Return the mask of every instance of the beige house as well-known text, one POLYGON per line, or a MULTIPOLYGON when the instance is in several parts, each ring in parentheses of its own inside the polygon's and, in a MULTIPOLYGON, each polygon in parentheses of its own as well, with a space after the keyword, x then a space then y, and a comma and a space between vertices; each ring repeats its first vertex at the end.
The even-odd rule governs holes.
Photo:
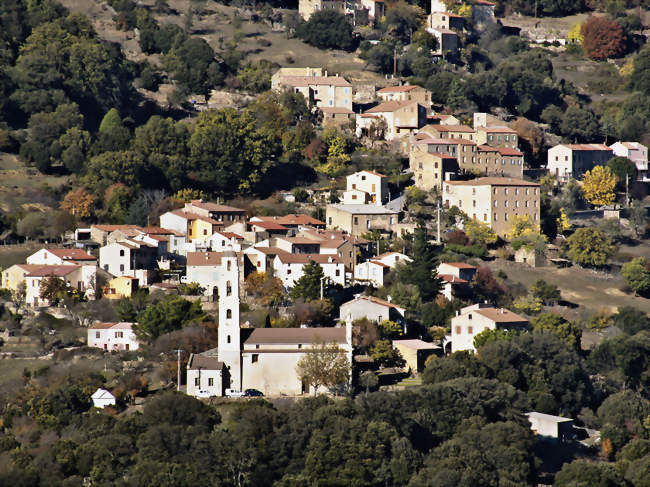
POLYGON ((16 264, 2 271, 2 287, 13 291, 17 290, 21 283, 25 282, 25 276, 31 272, 36 270, 42 267, 42 265, 16 264))
POLYGON ((456 174, 459 169, 457 158, 449 154, 428 152, 428 144, 416 143, 411 145, 411 149, 409 153, 409 165, 412 172, 416 187, 426 191, 430 191, 434 189, 441 191, 443 182, 452 174, 456 174))
POLYGON ((501 147, 518 148, 518 135, 516 131, 506 126, 492 126, 486 127, 480 126, 476 128, 476 143, 483 146, 483 144, 494 147, 501 147))
POLYGON ((328 228, 342 230, 354 236, 359 236, 369 231, 377 229, 381 231, 390 232, 392 231, 391 227, 398 222, 399 213, 374 204, 353 204, 349 205, 335 204, 329 204, 326 210, 326 219, 328 228))
POLYGON ((322 126, 325 127, 331 126, 348 128, 354 129, 356 122, 356 114, 350 109, 342 107, 322 107, 320 109, 323 114, 322 126))
POLYGON ((437 29, 453 30, 463 31, 465 20, 463 16, 451 12, 433 11, 427 17, 426 25, 427 29, 437 29))
POLYGON ((443 201, 446 207, 456 206, 464 212, 471 218, 486 224, 500 236, 504 237, 510 230, 512 224, 511 220, 514 215, 522 216, 527 214, 533 223, 539 225, 540 219, 540 195, 539 184, 528 182, 520 179, 501 177, 484 177, 467 181, 446 181, 443 186, 443 201))
POLYGON ((392 340, 393 347, 399 351, 406 364, 406 368, 411 370, 412 373, 416 374, 423 371, 425 366, 426 360, 432 355, 443 355, 442 347, 434 343, 426 342, 419 339, 405 339, 401 340, 392 340))
POLYGON ((299 0, 299 6, 298 10, 301 17, 306 21, 315 13, 321 10, 335 10, 341 13, 345 13, 346 9, 346 2, 341 0, 299 0))
POLYGON ((476 130, 480 127, 491 127, 495 126, 500 127, 504 125, 504 121, 495 116, 485 112, 474 112, 473 117, 473 126, 476 130))
POLYGON ((346 181, 346 190, 343 194, 343 204, 368 204, 381 205, 387 202, 389 198, 388 189, 388 181, 385 175, 373 171, 363 170, 347 176, 346 181))
POLYGON ((523 178, 524 158, 524 154, 515 148, 503 147, 493 147, 486 145, 480 145, 477 149, 475 157, 470 168, 467 164, 464 168, 469 172, 482 175, 495 175, 519 178, 523 178))
POLYGON ((115 231, 120 231, 131 236, 135 233, 143 231, 143 228, 136 225, 112 225, 96 224, 90 226, 90 239, 95 242, 105 246, 108 242, 108 236, 115 231))
POLYGON ((381 100, 383 102, 395 101, 399 102, 410 101, 415 101, 427 107, 431 107, 431 92, 422 87, 415 85, 403 85, 399 86, 391 86, 383 88, 377 91, 377 95, 381 100))
POLYGON ((84 278, 84 266, 72 265, 69 264, 65 265, 43 265, 27 273, 24 277, 26 284, 26 304, 33 306, 51 306, 50 302, 41 296, 41 281, 52 277, 62 279, 70 290, 75 289, 83 293, 89 288, 88 284, 84 278))
POLYGON ((487 304, 475 304, 462 308, 451 320, 451 336, 452 352, 463 350, 476 351, 474 345, 474 337, 480 333, 486 330, 504 329, 509 330, 522 330, 527 328, 529 324, 527 319, 509 310, 502 308, 495 308, 491 305, 487 304))
POLYGON ((426 123, 427 108, 416 101, 388 101, 378 105, 357 116, 357 123, 356 132, 357 136, 367 135, 372 125, 379 123, 382 118, 386 125, 386 131, 384 135, 385 140, 389 141, 401 138, 405 136, 413 134, 426 123))
POLYGON ((266 396, 287 395, 300 395, 316 392, 311 390, 309 385, 302 382, 298 376, 297 369, 298 364, 305 354, 310 353, 316 343, 321 342, 337 345, 351 364, 352 344, 351 325, 338 328, 255 328, 243 344, 242 357, 243 378, 242 383, 243 390, 254 389, 263 392, 266 396))
POLYGON ((428 134, 431 138, 438 139, 456 139, 460 138, 474 142, 476 141, 476 134, 474 129, 465 125, 430 125, 423 126, 419 132, 420 133, 428 134))
POLYGON ((286 76, 284 75, 276 76, 277 72, 272 78, 272 89, 277 90, 282 90, 287 89, 303 95, 308 104, 316 106, 319 108, 345 108, 352 111, 352 102, 353 96, 352 85, 342 77, 338 76, 300 76, 286 76))

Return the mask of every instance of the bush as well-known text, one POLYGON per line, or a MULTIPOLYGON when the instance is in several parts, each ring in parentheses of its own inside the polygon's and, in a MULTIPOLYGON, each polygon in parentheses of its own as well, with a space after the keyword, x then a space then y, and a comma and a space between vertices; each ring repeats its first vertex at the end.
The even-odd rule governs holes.
POLYGON ((452 252, 458 253, 472 257, 483 258, 487 257, 488 252, 487 248, 481 245, 476 244, 472 245, 468 245, 448 244, 447 249, 452 252))
POLYGON ((298 27, 296 32, 298 37, 318 48, 325 49, 329 48, 340 49, 351 51, 354 46, 354 39, 352 33, 352 27, 348 21, 346 16, 334 10, 321 10, 312 15, 309 20, 298 27))

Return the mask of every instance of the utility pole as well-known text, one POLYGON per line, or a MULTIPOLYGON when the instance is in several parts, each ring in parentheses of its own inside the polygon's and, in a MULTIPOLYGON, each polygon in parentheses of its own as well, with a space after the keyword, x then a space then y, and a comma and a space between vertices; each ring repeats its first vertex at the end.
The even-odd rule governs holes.
POLYGON ((320 278, 320 296, 321 302, 324 298, 324 288, 323 281, 329 278, 326 277, 328 276, 324 276, 320 278))
POLYGON ((393 68, 394 66, 393 77, 397 76, 396 75, 397 67, 397 59, 396 50, 396 46, 394 46, 394 57, 393 68))
POLYGON ((181 381, 181 354, 183 351, 182 349, 179 349, 175 350, 177 353, 177 391, 179 391, 180 393, 181 381))
POLYGON ((626 195, 625 206, 628 207, 629 207, 629 174, 626 174, 626 195))
POLYGON ((441 217, 441 212, 440 201, 438 198, 437 203, 437 243, 440 244, 441 242, 441 225, 440 221, 441 217))

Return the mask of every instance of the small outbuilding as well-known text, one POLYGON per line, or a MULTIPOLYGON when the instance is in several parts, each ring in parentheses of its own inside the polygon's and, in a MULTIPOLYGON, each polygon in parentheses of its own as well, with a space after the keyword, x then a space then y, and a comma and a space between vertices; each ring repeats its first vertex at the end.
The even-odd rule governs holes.
POLYGON ((572 439, 573 435, 573 419, 546 414, 538 412, 530 412, 526 414, 531 424, 531 430, 537 435, 544 438, 558 440, 563 442, 572 439))
POLYGON ((442 355, 443 351, 441 346, 418 339, 406 339, 402 340, 393 340, 393 347, 398 350, 405 361, 407 366, 412 372, 417 373, 421 372, 424 368, 425 363, 428 357, 432 355, 442 355))
POLYGON ((107 390, 99 388, 97 390, 91 397, 94 407, 102 409, 107 406, 111 406, 116 404, 116 398, 112 393, 107 390))

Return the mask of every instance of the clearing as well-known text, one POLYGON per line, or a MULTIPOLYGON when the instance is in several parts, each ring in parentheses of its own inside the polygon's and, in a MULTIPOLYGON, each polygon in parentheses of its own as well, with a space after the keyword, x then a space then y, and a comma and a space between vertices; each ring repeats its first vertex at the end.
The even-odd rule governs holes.
POLYGON ((633 306, 645 312, 650 314, 650 300, 628 294, 621 290, 626 286, 619 274, 615 276, 582 268, 576 266, 560 269, 553 267, 546 267, 532 268, 524 264, 499 259, 487 265, 495 272, 502 269, 507 275, 509 280, 521 283, 529 289, 538 279, 542 279, 549 283, 556 285, 562 291, 562 299, 581 307, 570 311, 574 318, 585 318, 603 309, 613 312, 620 306, 633 306))

